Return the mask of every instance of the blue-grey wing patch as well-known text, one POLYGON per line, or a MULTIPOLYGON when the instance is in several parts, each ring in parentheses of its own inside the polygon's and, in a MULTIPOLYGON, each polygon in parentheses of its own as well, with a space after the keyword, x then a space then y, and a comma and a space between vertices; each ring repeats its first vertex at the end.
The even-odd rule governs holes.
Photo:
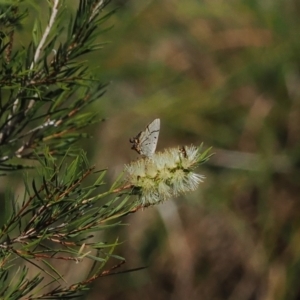
POLYGON ((135 137, 129 140, 132 144, 133 143, 132 149, 133 149, 143 156, 151 157, 155 152, 158 140, 159 133, 160 129, 160 118, 159 120, 158 118, 153 121, 142 131, 135 137))

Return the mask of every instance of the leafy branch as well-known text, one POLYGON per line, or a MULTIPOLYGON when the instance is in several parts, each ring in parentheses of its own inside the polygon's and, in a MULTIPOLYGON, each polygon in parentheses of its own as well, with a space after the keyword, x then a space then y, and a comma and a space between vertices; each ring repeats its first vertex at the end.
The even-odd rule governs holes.
POLYGON ((85 155, 83 153, 68 164, 64 159, 58 166, 52 157, 45 151, 44 158, 39 158, 42 167, 38 168, 40 181, 25 182, 26 191, 22 203, 18 204, 17 199, 10 199, 10 206, 12 211, 6 211, 6 215, 10 216, 0 230, 0 248, 1 256, 0 263, 1 267, 0 277, 10 280, 8 284, 0 289, 0 297, 8 297, 7 286, 15 290, 15 278, 9 278, 9 272, 17 258, 25 261, 33 268, 47 274, 55 283, 63 278, 57 269, 57 264, 52 261, 69 261, 77 264, 85 260, 90 260, 94 261, 89 277, 83 281, 68 287, 51 290, 45 294, 37 296, 34 290, 42 281, 42 275, 29 279, 26 275, 29 269, 23 268, 21 272, 23 280, 19 280, 17 289, 22 291, 21 286, 28 286, 25 290, 15 298, 24 297, 28 299, 54 297, 61 296, 64 291, 66 295, 75 294, 83 290, 93 281, 99 277, 108 275, 113 270, 125 262, 123 258, 113 254, 113 250, 118 244, 117 240, 111 243, 95 241, 94 232, 103 231, 121 225, 119 220, 108 224, 108 220, 116 219, 138 210, 136 202, 130 201, 131 189, 120 181, 116 182, 108 191, 102 193, 98 191, 104 184, 104 178, 106 170, 99 171, 100 174, 92 184, 83 186, 87 179, 95 175, 94 168, 88 167, 85 155), (121 261, 115 266, 103 271, 104 266, 111 257, 121 261))
POLYGON ((33 151, 42 156, 42 150, 45 144, 49 147, 51 153, 57 155, 63 155, 68 148, 84 135, 77 130, 97 121, 97 115, 92 113, 82 113, 83 109, 102 96, 105 91, 105 84, 97 83, 88 72, 87 66, 78 60, 83 55, 99 49, 100 45, 94 41, 99 33, 98 27, 107 19, 112 12, 100 17, 99 15, 109 1, 93 1, 89 0, 81 1, 74 19, 72 17, 67 30, 64 26, 62 21, 68 13, 63 1, 55 0, 52 5, 48 23, 44 30, 38 20, 33 29, 33 41, 26 47, 15 50, 14 43, 15 28, 20 21, 27 16, 26 12, 21 12, 19 7, 11 5, 0 6, 3 23, 7 25, 2 28, 0 44, 1 61, 2 65, 0 83, 0 170, 8 171, 26 167, 21 164, 15 165, 10 162, 13 158, 22 159, 34 159, 33 151), (67 37, 61 37, 67 32, 67 37))

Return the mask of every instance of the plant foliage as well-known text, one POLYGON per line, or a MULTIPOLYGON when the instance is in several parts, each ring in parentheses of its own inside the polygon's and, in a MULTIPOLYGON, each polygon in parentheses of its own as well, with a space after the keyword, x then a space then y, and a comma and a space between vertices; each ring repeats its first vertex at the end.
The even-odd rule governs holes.
POLYGON ((110 273, 125 260, 112 252, 118 243, 117 239, 109 243, 96 241, 92 233, 119 225, 120 221, 107 223, 106 221, 117 218, 131 210, 132 204, 126 204, 130 196, 122 194, 120 189, 113 190, 119 182, 102 194, 97 190, 102 186, 105 170, 101 170, 92 184, 83 183, 86 178, 94 174, 93 168, 89 167, 84 154, 74 147, 74 143, 85 135, 81 129, 99 120, 96 114, 84 111, 86 107, 103 95, 105 84, 99 83, 89 74, 87 65, 80 61, 82 56, 102 47, 94 40, 102 29, 102 22, 111 14, 103 12, 109 1, 101 1, 81 0, 74 17, 63 1, 56 0, 49 3, 49 16, 45 25, 36 18, 32 33, 32 39, 26 46, 24 40, 19 44, 16 38, 24 20, 29 16, 28 10, 19 3, 0 5, 1 26, 0 39, 1 64, 0 87, 0 169, 3 176, 10 171, 32 167, 39 163, 37 179, 32 179, 28 176, 24 181, 24 194, 21 200, 11 193, 7 195, 5 206, 4 218, 0 232, 0 299, 44 299, 75 296, 97 278, 110 273), (61 283, 64 277, 57 268, 57 261, 79 264, 84 260, 91 260, 93 264, 86 278, 79 282, 69 285, 61 283), (118 260, 117 264, 107 269, 103 269, 111 257, 118 260), (63 26, 65 17, 69 17, 68 29, 63 26), (63 160, 58 160, 58 156, 63 156, 63 160), (75 158, 70 162, 70 155, 75 158))
POLYGON ((2 26, 0 43, 1 60, 0 99, 0 170, 5 172, 23 168, 25 164, 16 164, 15 160, 35 159, 35 152, 41 157, 45 145, 47 145, 52 155, 64 155, 68 147, 72 150, 67 153, 71 155, 76 153, 71 146, 83 135, 79 129, 95 122, 97 117, 95 113, 83 113, 83 109, 102 96, 104 92, 105 84, 97 83, 88 72, 87 66, 79 60, 81 56, 97 49, 102 46, 95 42, 95 38, 99 31, 98 27, 110 15, 102 12, 108 1, 80 1, 74 20, 70 14, 71 19, 67 29, 63 26, 67 23, 62 21, 69 13, 62 1, 53 1, 47 25, 43 28, 41 22, 36 18, 32 34, 32 41, 27 45, 16 46, 15 29, 28 14, 18 6, 8 5, 1 5, 2 26))

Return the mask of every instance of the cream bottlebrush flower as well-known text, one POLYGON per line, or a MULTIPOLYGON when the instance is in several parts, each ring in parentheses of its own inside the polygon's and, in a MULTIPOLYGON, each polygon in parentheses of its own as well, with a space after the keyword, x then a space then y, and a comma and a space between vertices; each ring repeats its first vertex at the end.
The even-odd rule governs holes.
POLYGON ((174 196, 195 190, 205 177, 193 172, 194 168, 207 159, 206 153, 200 153, 199 147, 191 146, 185 146, 180 148, 174 148, 168 149, 163 152, 156 153, 150 158, 144 158, 133 162, 125 166, 125 172, 128 183, 134 186, 134 190, 139 196, 139 200, 142 206, 152 205, 166 200, 174 196))

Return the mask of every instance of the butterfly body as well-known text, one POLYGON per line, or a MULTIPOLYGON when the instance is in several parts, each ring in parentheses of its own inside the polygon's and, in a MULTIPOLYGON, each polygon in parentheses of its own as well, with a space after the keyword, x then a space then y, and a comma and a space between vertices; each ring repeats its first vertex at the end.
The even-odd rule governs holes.
POLYGON ((144 156, 151 157, 155 152, 158 140, 159 133, 160 129, 160 119, 156 119, 150 123, 148 126, 135 137, 130 139, 129 141, 133 144, 131 148, 132 149, 136 151, 140 154, 144 156))

